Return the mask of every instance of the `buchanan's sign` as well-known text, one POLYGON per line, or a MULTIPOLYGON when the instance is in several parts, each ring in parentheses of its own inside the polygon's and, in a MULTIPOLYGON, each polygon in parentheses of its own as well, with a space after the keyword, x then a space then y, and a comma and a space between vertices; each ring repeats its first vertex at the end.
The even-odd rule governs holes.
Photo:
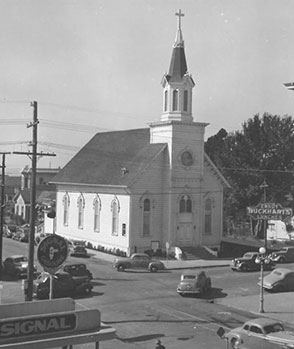
POLYGON ((76 329, 76 316, 73 312, 72 314, 68 314, 47 316, 42 316, 26 318, 23 318, 3 320, 0 321, 0 342, 2 338, 3 339, 13 338, 23 336, 28 336, 61 332, 72 330, 76 329))
POLYGON ((253 206, 247 207, 247 214, 252 218, 258 220, 284 220, 288 217, 290 217, 293 215, 292 208, 287 208, 283 207, 279 204, 271 203, 261 203, 254 207, 253 206))

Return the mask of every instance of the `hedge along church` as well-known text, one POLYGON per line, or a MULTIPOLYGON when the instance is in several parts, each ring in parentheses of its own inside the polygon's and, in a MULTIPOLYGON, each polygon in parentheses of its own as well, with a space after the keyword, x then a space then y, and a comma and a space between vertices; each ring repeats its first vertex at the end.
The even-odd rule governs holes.
POLYGON ((204 134, 207 123, 193 121, 192 110, 192 91, 195 84, 187 68, 181 24, 182 14, 180 10, 176 15, 178 19, 178 26, 168 73, 164 75, 161 81, 163 96, 163 108, 160 120, 152 122, 148 128, 98 133, 71 159, 55 178, 53 182, 57 185, 56 212, 56 233, 69 238, 84 240, 97 247, 116 248, 129 254, 135 251, 141 252, 148 249, 165 248, 167 241, 170 247, 213 246, 219 245, 222 236, 223 192, 229 185, 204 151, 204 134))

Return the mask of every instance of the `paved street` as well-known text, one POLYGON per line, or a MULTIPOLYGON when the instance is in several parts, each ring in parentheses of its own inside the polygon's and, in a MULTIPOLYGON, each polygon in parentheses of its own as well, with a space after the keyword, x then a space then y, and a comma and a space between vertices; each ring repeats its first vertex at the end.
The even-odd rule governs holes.
MULTIPOLYGON (((176 287, 182 273, 186 269, 177 269, 167 270, 163 272, 153 273, 142 271, 117 272, 112 266, 112 262, 115 257, 110 255, 105 256, 104 260, 98 259, 97 255, 87 259, 75 258, 71 257, 71 260, 86 262, 94 276, 94 289, 91 297, 76 299, 77 308, 90 308, 100 309, 102 316, 102 321, 116 329, 117 336, 115 340, 100 342, 100 348, 105 349, 120 348, 125 349, 129 348, 148 349, 154 348, 156 339, 160 338, 167 348, 197 348, 202 349, 225 348, 225 343, 217 337, 216 331, 219 326, 229 329, 238 326, 249 318, 258 317, 259 297, 259 289, 257 285, 259 272, 240 273, 232 272, 228 266, 209 267, 204 270, 211 277, 213 289, 206 298, 180 297, 176 292, 176 287)), ((273 317, 288 316, 287 321, 292 322, 292 313, 289 304, 293 304, 292 293, 284 294, 282 303, 280 294, 274 295, 265 294, 265 309, 273 317)), ((21 281, 9 281, 4 283, 2 298, 2 303, 11 303, 24 300, 21 281)), ((5 254, 25 252, 27 245, 12 241, 6 241, 5 254)), ((93 344, 79 346, 74 348, 93 348, 93 344)), ((199 268, 192 268, 189 272, 197 272, 199 268)))

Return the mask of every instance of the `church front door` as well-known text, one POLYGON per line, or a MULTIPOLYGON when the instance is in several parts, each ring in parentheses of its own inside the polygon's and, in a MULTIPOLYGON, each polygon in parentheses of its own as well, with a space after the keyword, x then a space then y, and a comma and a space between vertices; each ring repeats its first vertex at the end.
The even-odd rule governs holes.
POLYGON ((192 235, 193 231, 192 227, 192 223, 188 222, 182 223, 184 222, 180 223, 179 224, 179 228, 177 232, 177 245, 180 246, 188 246, 192 245, 193 241, 192 235))

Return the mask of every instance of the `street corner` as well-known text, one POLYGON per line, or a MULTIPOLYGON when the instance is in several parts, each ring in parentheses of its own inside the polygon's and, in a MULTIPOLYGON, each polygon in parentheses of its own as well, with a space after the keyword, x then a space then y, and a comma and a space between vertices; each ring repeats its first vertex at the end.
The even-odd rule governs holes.
POLYGON ((264 293, 263 306, 264 312, 260 312, 260 294, 244 296, 238 296, 229 298, 224 298, 218 299, 217 303, 236 309, 254 314, 258 317, 263 316, 273 318, 286 323, 290 325, 290 326, 294 326, 294 320, 293 316, 294 310, 294 294, 285 292, 286 293, 278 293, 274 294, 268 293, 264 293))

